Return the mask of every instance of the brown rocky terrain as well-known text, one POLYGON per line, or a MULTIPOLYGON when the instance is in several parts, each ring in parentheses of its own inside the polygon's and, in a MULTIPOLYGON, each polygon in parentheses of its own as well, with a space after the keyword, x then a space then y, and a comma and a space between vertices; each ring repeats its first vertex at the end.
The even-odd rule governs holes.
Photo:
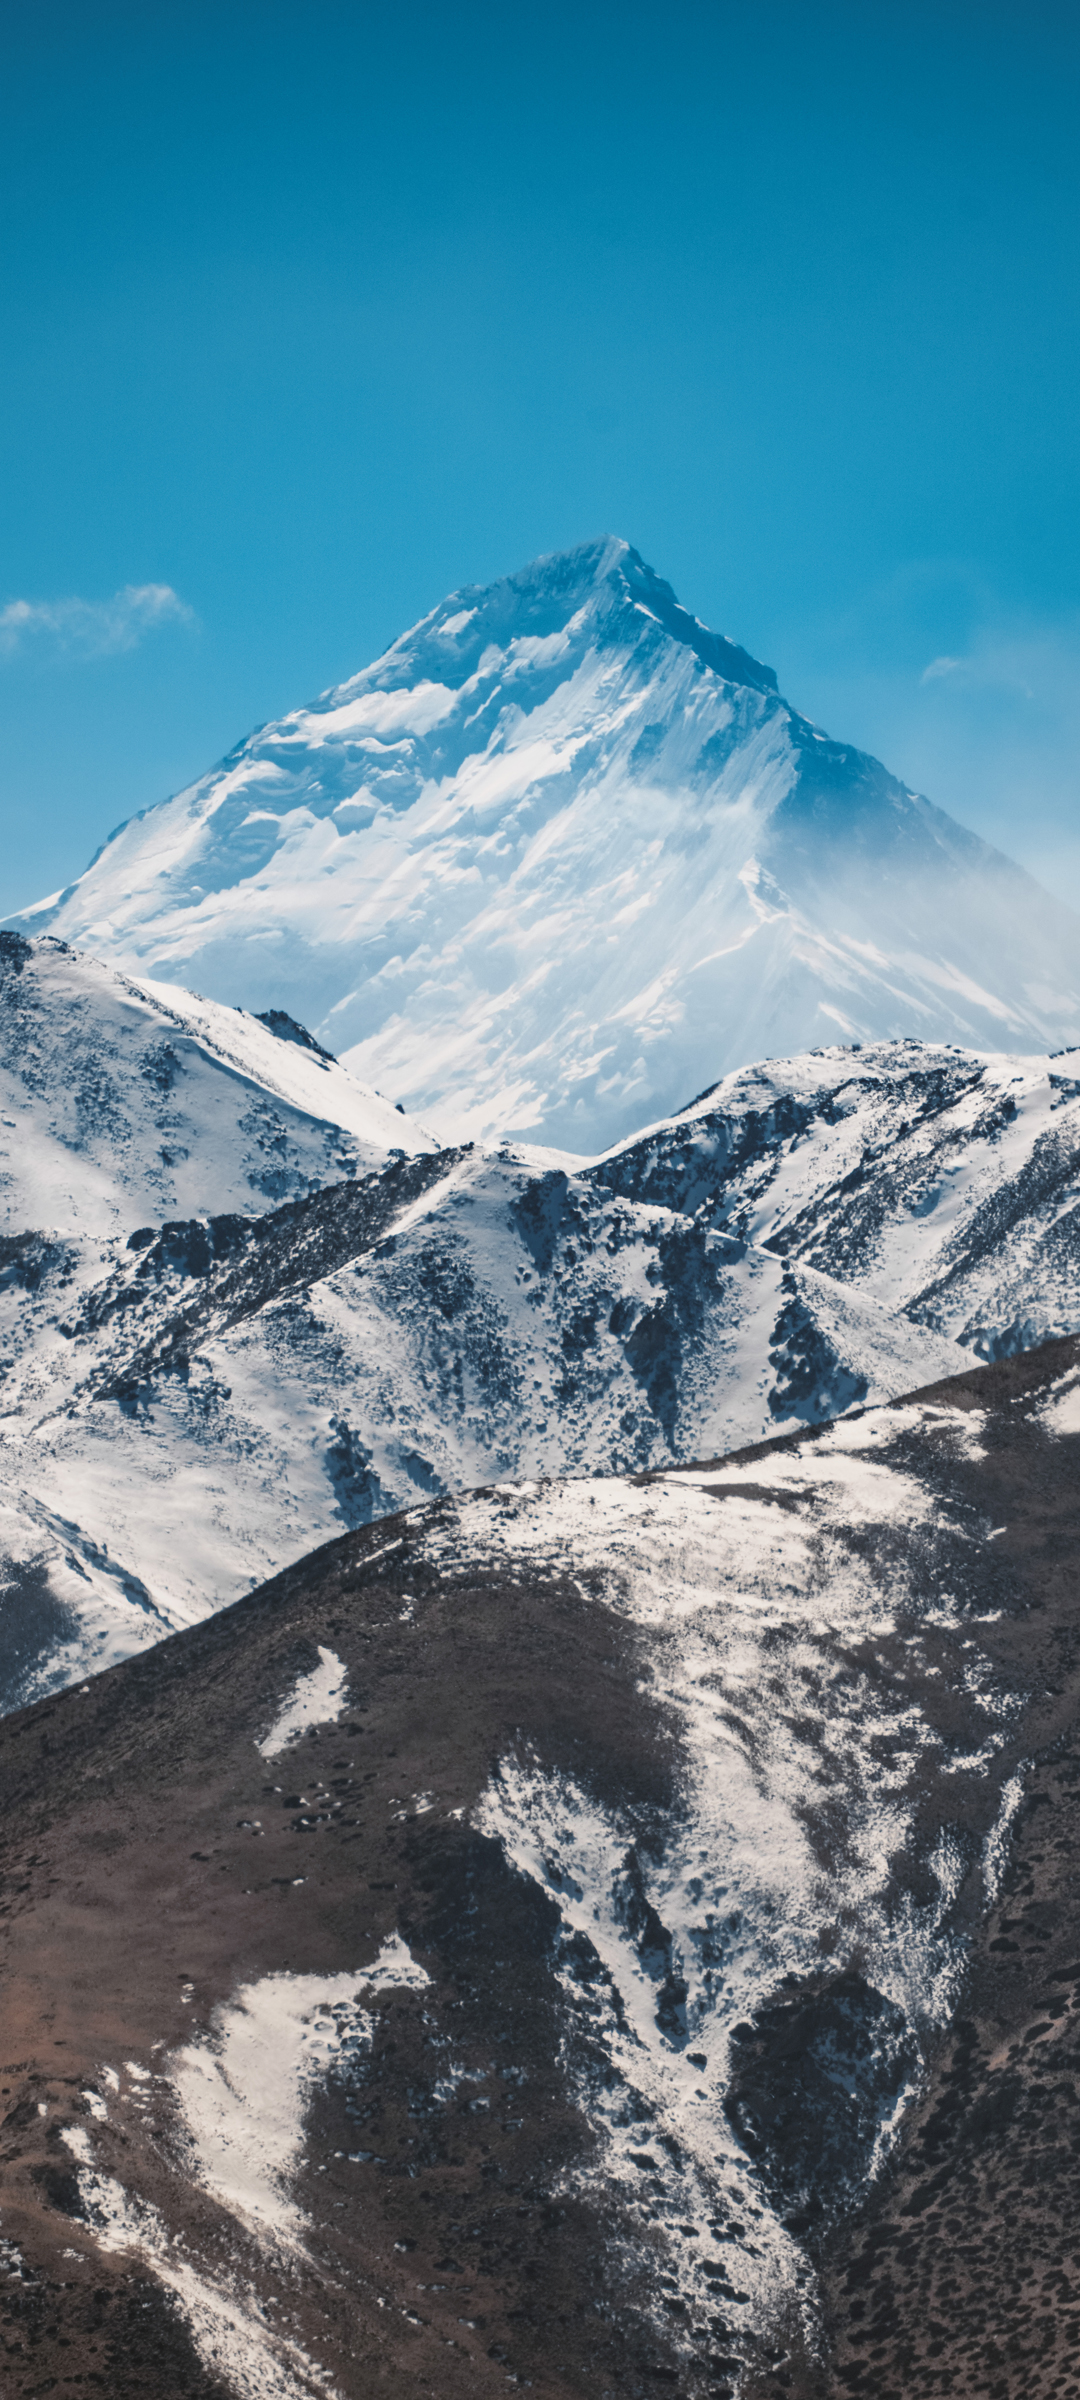
MULTIPOLYGON (((726 2084, 700 2056, 701 2098, 760 2201, 751 2224, 715 2176, 691 2223, 675 2224, 679 2141, 657 2103, 640 2133, 639 2195, 611 2167, 603 2110, 619 2079, 609 2032, 633 1997, 574 1918, 566 1861, 528 1873, 482 1800, 508 1758, 630 1832, 619 1904, 674 2067, 695 2066, 692 1983, 654 1903, 663 1848, 687 1817, 687 1732, 661 1671, 663 1638, 535 1525, 552 1492, 592 1507, 589 1484, 440 1501, 346 1535, 204 1624, 0 1724, 0 2329, 6 2394, 98 2388, 115 2400, 272 2400, 410 2392, 705 2396, 1064 2395, 1078 2389, 1072 2228, 1080 2213, 1080 1935, 1073 1874, 1080 1789, 1079 1437, 1068 1414, 1080 1344, 1069 1340, 980 1370, 860 1421, 888 1470, 919 1482, 931 1514, 850 1535, 849 1549, 876 1592, 907 1578, 914 1635, 845 1635, 843 1673, 875 1673, 898 1729, 918 1706, 929 1731, 909 1773, 886 1897, 896 1935, 927 1908, 928 1844, 947 1825, 960 1862, 943 1925, 956 1957, 947 2010, 916 2012, 883 1995, 864 1930, 838 1902, 815 1969, 781 1923, 771 1993, 732 2031, 726 2084), (844 2180, 832 2140, 845 2076, 884 2119, 908 2077, 903 2127, 869 2191, 844 2180), (339 1696, 268 1757, 259 1748, 289 1695, 331 1660, 343 1672, 339 1696), (955 1764, 972 1674, 1001 1731, 978 1775, 955 1764), (277 2132, 289 2043, 318 2058, 293 2076, 297 2138, 277 2132), (242 2050, 269 1992, 277 2010, 250 2074, 242 2050), (752 2282, 773 2228, 781 2248, 770 2301, 752 2282), (207 2133, 197 2094, 213 2087, 221 2135, 207 2133), (955 1618, 933 1615, 947 1583, 955 1618)), ((734 1508, 766 1511, 776 1577, 819 1504, 831 1429, 766 1444, 688 1478, 722 1532, 734 1508)), ((674 1477, 613 1479, 608 1504, 668 1507, 689 1488, 674 1477)), ((840 1857, 842 1795, 823 1766, 816 1855, 840 1857)), ((820 1613, 832 1556, 817 1538, 813 1607, 820 1613)))

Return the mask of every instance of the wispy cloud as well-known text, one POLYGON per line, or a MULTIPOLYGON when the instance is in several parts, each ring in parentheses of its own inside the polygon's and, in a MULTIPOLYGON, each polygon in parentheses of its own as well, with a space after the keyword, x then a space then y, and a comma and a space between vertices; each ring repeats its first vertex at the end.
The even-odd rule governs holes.
POLYGON ((106 600, 91 601, 75 596, 49 601, 12 600, 0 609, 0 656, 9 657, 28 650, 62 652, 85 658, 115 654, 133 649, 147 632, 168 621, 194 624, 194 612, 168 584, 127 585, 106 600))
POLYGON ((1037 638, 1012 638, 983 634, 969 654, 961 656, 943 654, 933 659, 923 671, 920 680, 924 684, 950 679, 976 685, 1019 691, 1028 699, 1035 699, 1035 691, 1022 663, 1029 652, 1039 659, 1043 647, 1037 638))

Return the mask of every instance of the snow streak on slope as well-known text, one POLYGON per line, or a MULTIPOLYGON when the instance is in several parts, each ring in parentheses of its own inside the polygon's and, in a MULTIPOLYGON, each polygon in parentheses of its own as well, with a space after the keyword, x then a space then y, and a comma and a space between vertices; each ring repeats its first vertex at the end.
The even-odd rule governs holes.
POLYGON ((0 935, 0 1181, 10 1265, 12 1235, 111 1236, 163 1218, 232 1210, 252 1212, 387 1159, 394 1149, 408 1154, 435 1149, 434 1141, 317 1047, 291 1020, 278 1016, 278 1031, 243 1013, 171 988, 137 983, 51 939, 32 945, 12 934, 0 935))
POLYGON ((320 1644, 319 1666, 299 1678, 271 1726, 257 1745, 264 1759, 274 1759, 311 1727, 332 1723, 344 1708, 347 1691, 347 1673, 334 1652, 320 1644))
POLYGON ((294 2343, 267 2324, 265 2306, 244 2290, 239 2276, 202 2271, 192 2262, 188 2241, 174 2236, 158 2209, 131 2194, 119 2177, 102 2174, 93 2164, 93 2144, 83 2128, 73 2128, 63 2137, 76 2162, 81 2208, 101 2252, 133 2256, 172 2295, 189 2332, 198 2360, 234 2400, 338 2400, 322 2369, 294 2343))
MULTIPOLYGON (((678 1805, 665 1820, 612 1815, 587 1787, 512 1746, 499 1762, 474 1819, 559 1911, 563 1989, 579 2027, 580 2100, 600 2140, 587 2188, 614 2189, 661 2241, 669 2308, 721 2307, 743 2331, 761 2330, 810 2285, 800 2235, 850 2207, 880 2165, 919 2074, 926 2037, 949 2019, 964 1955, 958 1896, 985 1859, 977 1826, 1011 1805, 1006 1763, 1017 1707, 980 1655, 973 1578, 986 1527, 978 1510, 941 1495, 954 1461, 979 1458, 980 1419, 972 1411, 916 1404, 872 1411, 803 1447, 635 1486, 611 1478, 478 1495, 447 1509, 419 1541, 422 1556, 452 1577, 485 1560, 517 1575, 569 1576, 638 1632, 644 1682, 670 1723, 681 1761, 678 1805), (807 2123, 765 2173, 745 2065, 752 2024, 785 2007, 830 2096, 828 2125, 807 2123)), ((776 2074, 791 2069, 781 2041, 776 2074)))
POLYGON ((646 1114, 674 1107, 719 1069, 823 1040, 905 1034, 1025 1049, 1080 1038, 1080 925, 1023 873, 853 749, 829 740, 778 697, 772 672, 706 629, 624 541, 606 540, 535 564, 494 586, 455 593, 360 675, 251 737, 199 783, 121 828, 78 882, 19 920, 29 931, 51 928, 108 956, 260 1008, 285 1003, 361 1073, 426 1112, 455 1140, 515 1129, 580 1150, 623 1138, 646 1114))

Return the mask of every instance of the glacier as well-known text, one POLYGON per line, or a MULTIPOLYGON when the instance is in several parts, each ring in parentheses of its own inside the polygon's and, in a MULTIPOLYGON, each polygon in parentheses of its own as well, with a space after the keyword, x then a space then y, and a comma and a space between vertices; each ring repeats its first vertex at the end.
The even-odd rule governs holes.
POLYGON ((358 1077, 433 1124, 443 1141, 523 1139, 592 1155, 678 1108, 719 1073, 826 1044, 911 1037, 993 1052, 1040 1053, 1080 1040, 1080 921, 1024 872, 855 748, 829 738, 781 697, 773 671, 693 617, 625 540, 607 537, 449 597, 360 674, 253 734, 191 787, 121 826, 78 881, 8 923, 27 934, 50 932, 159 985, 187 985, 258 1015, 276 1005, 303 1023, 358 1077))

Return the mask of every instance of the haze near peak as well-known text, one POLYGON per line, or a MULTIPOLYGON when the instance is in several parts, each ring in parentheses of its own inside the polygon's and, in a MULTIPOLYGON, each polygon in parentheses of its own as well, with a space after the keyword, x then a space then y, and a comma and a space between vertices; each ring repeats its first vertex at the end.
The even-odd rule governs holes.
POLYGON ((535 561, 507 579, 454 591, 362 672, 250 737, 194 785, 122 827, 75 885, 16 921, 28 932, 50 930, 112 960, 258 1010, 284 1006, 363 1076, 456 1138, 511 1132, 593 1153, 747 1060, 835 1041, 908 1036, 1025 1052, 1080 1039, 1080 925, 1022 872, 852 747, 832 741, 781 699, 773 672, 700 623, 626 541, 607 537, 535 561))

